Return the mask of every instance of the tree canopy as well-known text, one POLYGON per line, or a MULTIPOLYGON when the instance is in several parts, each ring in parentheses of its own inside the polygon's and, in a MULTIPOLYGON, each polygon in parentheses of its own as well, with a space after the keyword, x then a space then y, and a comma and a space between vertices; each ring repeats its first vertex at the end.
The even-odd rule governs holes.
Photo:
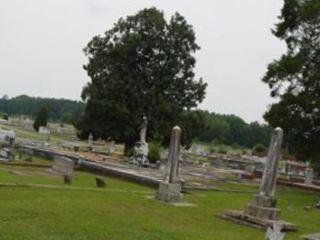
POLYGON ((279 22, 273 31, 274 35, 285 42, 287 46, 287 52, 279 59, 270 64, 263 80, 271 88, 271 96, 278 98, 279 102, 272 105, 265 115, 265 119, 273 126, 280 126, 285 130, 287 139, 286 140, 289 150, 294 153, 302 160, 318 160, 320 156, 320 49, 320 4, 319 0, 285 0, 279 22))
POLYGON ((61 121, 69 123, 73 122, 73 120, 78 118, 84 110, 85 104, 79 101, 74 101, 66 99, 43 98, 37 97, 33 97, 22 95, 16 97, 10 98, 6 95, 0 98, 0 114, 5 115, 13 116, 14 115, 21 115, 28 116, 32 118, 35 118, 40 109, 44 106, 48 108, 48 119, 55 121, 61 121))
POLYGON ((33 127, 36 131, 39 131, 40 126, 41 127, 45 127, 47 126, 48 118, 48 109, 46 107, 42 107, 39 111, 36 117, 34 122, 33 127))
MULTIPOLYGON (((195 62, 194 54, 199 48, 195 41, 195 35, 192 26, 188 24, 184 17, 177 13, 167 22, 163 13, 154 7, 140 11, 134 15, 119 19, 110 30, 107 30, 103 36, 95 36, 88 44, 84 51, 89 61, 84 67, 91 80, 83 89, 82 98, 86 103, 85 113, 77 125, 80 138, 87 138, 91 131, 94 137, 105 139, 109 137, 119 142, 123 142, 130 148, 138 138, 139 129, 144 115, 148 117, 148 137, 163 137, 170 134, 170 129, 183 118, 183 111, 197 106, 204 98, 207 84, 200 79, 196 81, 194 72, 195 62)), ((183 129, 184 134, 188 135, 188 129, 183 129)))
POLYGON ((234 115, 223 115, 200 110, 197 110, 187 115, 193 114, 192 118, 189 117, 189 121, 187 121, 189 126, 188 128, 195 129, 193 132, 193 135, 196 140, 206 143, 211 143, 209 142, 215 141, 229 145, 235 144, 240 146, 247 147, 251 148, 258 143, 268 146, 270 141, 271 129, 267 124, 261 124, 257 122, 247 123, 239 117, 234 115))

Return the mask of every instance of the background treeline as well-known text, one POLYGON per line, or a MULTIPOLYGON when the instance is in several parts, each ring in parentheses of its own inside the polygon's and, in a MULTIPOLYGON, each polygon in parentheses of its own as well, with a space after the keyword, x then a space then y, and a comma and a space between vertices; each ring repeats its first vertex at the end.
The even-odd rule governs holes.
POLYGON ((268 146, 270 141, 271 129, 268 125, 264 124, 260 124, 257 122, 247 123, 239 117, 234 115, 222 115, 200 110, 196 110, 188 113, 190 119, 192 119, 194 123, 198 123, 193 126, 203 126, 199 129, 194 131, 194 140, 202 142, 207 143, 214 141, 230 145, 236 144, 242 146, 251 148, 258 143, 268 146))
POLYGON ((34 119, 41 108, 44 107, 48 109, 48 118, 52 121, 62 121, 67 123, 71 123, 80 116, 84 109, 85 105, 83 102, 64 99, 45 98, 35 97, 31 97, 24 95, 11 98, 7 96, 2 97, 0 100, 0 111, 1 115, 5 115, 14 116, 24 115, 30 117, 34 119))
MULTIPOLYGON (((200 110, 193 110, 191 111, 185 111, 183 121, 179 123, 183 129, 188 138, 205 143, 210 143, 213 141, 230 145, 236 144, 245 147, 251 148, 258 143, 268 146, 270 139, 270 134, 271 130, 267 125, 254 122, 249 124, 239 117, 234 115, 222 115, 200 110)), ((44 107, 48 109, 48 118, 52 121, 62 121, 66 123, 74 123, 81 115, 84 111, 85 106, 84 102, 62 99, 31 97, 22 95, 12 98, 5 96, 0 99, 0 114, 3 115, 15 116, 24 115, 34 119, 38 113, 40 109, 44 107)))

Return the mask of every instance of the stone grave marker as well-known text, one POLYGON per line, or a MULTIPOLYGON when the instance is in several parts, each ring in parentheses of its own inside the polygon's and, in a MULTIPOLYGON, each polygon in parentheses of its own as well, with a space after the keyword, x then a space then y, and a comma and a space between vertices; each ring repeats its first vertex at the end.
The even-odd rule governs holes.
POLYGON ((5 161, 11 161, 12 159, 12 154, 11 149, 7 148, 1 148, 0 151, 0 160, 5 161))
POLYGON ((273 130, 271 141, 269 148, 267 160, 266 161, 259 193, 255 195, 253 201, 249 204, 247 206, 243 212, 235 211, 229 211, 221 215, 222 218, 231 220, 232 221, 254 227, 260 228, 264 228, 273 227, 274 224, 281 225, 284 231, 296 230, 296 226, 293 224, 279 220, 280 213, 280 209, 276 208, 276 201, 275 197, 277 177, 278 162, 279 162, 281 155, 281 149, 283 137, 283 131, 280 127, 273 130))
POLYGON ((181 130, 179 126, 175 126, 172 130, 169 149, 169 152, 165 169, 164 181, 159 184, 159 188, 156 194, 156 199, 169 203, 176 203, 182 201, 181 187, 181 181, 179 177, 179 168, 180 146, 181 130))
POLYGON ((306 170, 305 180, 305 184, 310 185, 314 184, 313 183, 314 173, 313 169, 308 167, 306 170))
POLYGON ((64 182, 66 183, 70 183, 73 174, 74 168, 74 162, 70 159, 66 157, 62 157, 55 157, 54 160, 53 167, 52 165, 51 172, 52 172, 55 174, 56 174, 60 175, 64 177, 64 182))

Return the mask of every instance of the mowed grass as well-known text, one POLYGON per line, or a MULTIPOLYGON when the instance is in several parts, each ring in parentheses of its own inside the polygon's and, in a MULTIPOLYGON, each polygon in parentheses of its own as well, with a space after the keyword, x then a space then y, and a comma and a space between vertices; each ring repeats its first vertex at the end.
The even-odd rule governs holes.
MULTIPOLYGON (((236 193, 205 191, 197 191, 184 195, 185 201, 197 205, 193 207, 175 207, 163 204, 151 198, 155 193, 154 189, 115 179, 107 178, 107 187, 103 189, 95 188, 94 175, 81 172, 76 172, 70 186, 66 188, 61 178, 47 173, 46 169, 27 167, 0 165, 0 183, 16 183, 22 186, 0 186, 0 239, 49 240, 78 240, 135 239, 139 240, 156 239, 184 240, 188 239, 217 240, 253 240, 264 239, 265 232, 236 224, 220 219, 215 216, 227 209, 242 209, 252 198, 251 193, 236 193), (58 188, 52 188, 32 186, 23 186, 23 184, 54 185, 58 188)), ((289 233, 285 239, 299 239, 299 235, 320 231, 320 210, 305 211, 303 206, 314 204, 320 197, 319 193, 279 187, 278 205, 282 210, 282 219, 299 224, 300 230, 296 233, 289 233)), ((219 187, 223 187, 251 191, 256 191, 258 187, 240 185, 219 183, 219 187)))

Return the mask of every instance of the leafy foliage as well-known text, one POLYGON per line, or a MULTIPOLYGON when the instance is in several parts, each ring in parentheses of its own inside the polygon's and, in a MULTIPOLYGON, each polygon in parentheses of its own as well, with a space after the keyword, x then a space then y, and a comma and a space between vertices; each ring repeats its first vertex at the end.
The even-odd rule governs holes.
POLYGON ((161 150, 161 143, 157 141, 151 141, 153 142, 149 143, 149 148, 148 159, 151 163, 155 163, 160 160, 161 156, 160 154, 161 150))
POLYGON ((48 118, 48 109, 46 107, 42 107, 38 113, 34 122, 33 127, 37 132, 41 126, 47 127, 45 126, 47 126, 48 118))
POLYGON ((266 145, 260 144, 259 143, 257 144, 253 147, 253 154, 256 155, 261 155, 266 154, 267 150, 268 149, 264 146, 266 145))
POLYGON ((192 131, 195 139, 202 142, 209 143, 214 140, 220 143, 225 143, 223 144, 242 146, 251 148, 257 143, 269 144, 271 131, 270 127, 265 124, 259 124, 258 122, 254 122, 249 124, 239 117, 232 115, 221 115, 204 111, 198 110, 193 113, 193 118, 197 117, 199 119, 195 120, 189 119, 196 123, 193 127, 199 131, 192 131))
POLYGON ((84 110, 84 103, 70 100, 63 99, 43 98, 30 97, 25 95, 18 96, 10 99, 7 95, 0 99, 0 111, 7 115, 23 115, 35 118, 42 106, 46 106, 48 109, 48 118, 55 121, 61 120, 65 122, 70 123, 75 119, 77 119, 84 110))
POLYGON ((280 20, 273 32, 278 38, 285 41, 288 49, 286 54, 282 56, 279 60, 275 61, 268 66, 268 71, 262 80, 270 86, 271 96, 279 98, 279 102, 272 105, 264 117, 274 127, 279 126, 283 128, 287 134, 286 140, 289 151, 296 154, 301 160, 312 160, 319 159, 320 155, 320 150, 318 146, 320 145, 320 2, 316 0, 301 1, 295 0, 285 0, 280 20))
POLYGON ((138 138, 139 129, 144 115, 148 117, 148 137, 163 137, 170 134, 170 129, 183 118, 183 110, 195 107, 202 101, 205 95, 206 84, 199 80, 195 80, 194 67, 196 62, 193 54, 200 48, 195 42, 195 35, 191 25, 187 23, 183 16, 177 13, 172 16, 168 23, 164 17, 164 13, 154 8, 140 10, 137 14, 118 21, 113 28, 105 32, 104 36, 96 36, 92 39, 84 50, 89 62, 84 67, 91 80, 83 89, 82 98, 87 103, 84 115, 77 124, 80 138, 86 138, 91 131, 95 138, 106 139, 110 137, 117 141, 124 142, 127 147, 131 147, 138 138))

